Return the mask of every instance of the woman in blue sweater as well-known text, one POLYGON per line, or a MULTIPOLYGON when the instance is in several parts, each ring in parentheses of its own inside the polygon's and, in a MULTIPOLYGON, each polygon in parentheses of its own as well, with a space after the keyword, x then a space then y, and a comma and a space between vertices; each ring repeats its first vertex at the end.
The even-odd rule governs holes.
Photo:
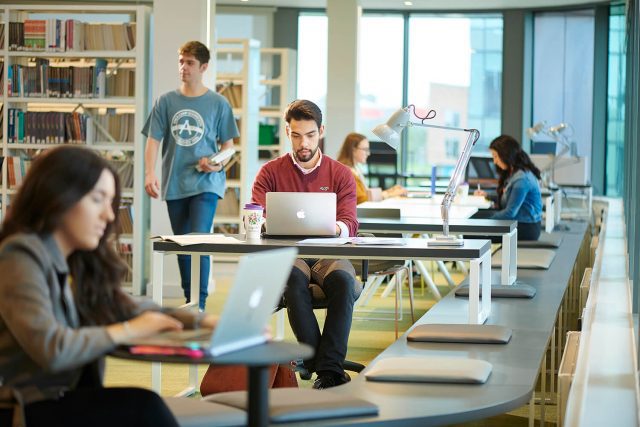
POLYGON ((497 206, 499 210, 492 215, 491 219, 515 219, 518 223, 518 240, 538 240, 541 230, 542 204, 539 184, 540 172, 520 145, 512 136, 502 135, 491 141, 489 148, 500 175, 497 192, 497 206))

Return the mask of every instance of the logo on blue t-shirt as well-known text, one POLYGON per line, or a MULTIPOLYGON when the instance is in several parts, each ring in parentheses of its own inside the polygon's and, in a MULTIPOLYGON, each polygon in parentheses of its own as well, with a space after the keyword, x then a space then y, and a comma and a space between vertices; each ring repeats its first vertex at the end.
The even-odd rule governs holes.
POLYGON ((173 117, 171 121, 171 133, 174 139, 177 144, 185 147, 194 145, 200 141, 204 134, 204 121, 201 115, 196 111, 189 109, 185 109, 177 112, 173 117))

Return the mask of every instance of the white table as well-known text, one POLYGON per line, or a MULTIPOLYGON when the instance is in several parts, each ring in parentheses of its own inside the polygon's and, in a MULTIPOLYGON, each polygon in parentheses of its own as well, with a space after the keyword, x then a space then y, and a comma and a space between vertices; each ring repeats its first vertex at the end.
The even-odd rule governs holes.
MULTIPOLYGON (((309 258, 389 259, 446 260, 462 260, 470 262, 470 281, 469 301, 467 309, 467 322, 474 324, 484 324, 491 312, 491 243, 487 240, 465 240, 464 245, 455 247, 429 246, 426 239, 404 239, 407 244, 390 246, 372 245, 299 244, 297 240, 275 239, 265 239, 255 242, 245 242, 243 235, 233 236, 243 240, 236 243, 222 242, 181 246, 173 242, 155 241, 152 245, 152 300, 158 304, 162 305, 164 255, 179 254, 191 255, 192 305, 198 308, 200 259, 200 255, 234 255, 239 256, 258 251, 295 246, 298 250, 300 257, 309 258), (482 287, 482 299, 480 295, 480 287, 482 287)), ((159 363, 152 363, 152 390, 159 392, 161 385, 161 367, 159 363)), ((190 394, 197 383, 197 371, 194 366, 190 371, 190 386, 180 394, 190 394)))

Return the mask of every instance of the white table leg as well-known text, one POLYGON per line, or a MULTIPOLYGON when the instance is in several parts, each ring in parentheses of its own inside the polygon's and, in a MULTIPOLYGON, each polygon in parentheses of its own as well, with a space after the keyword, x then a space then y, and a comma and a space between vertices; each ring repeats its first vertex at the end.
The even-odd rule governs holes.
MULTIPOLYGON (((191 257, 191 306, 194 311, 199 310, 200 290, 200 276, 201 256, 193 254, 191 257)), ((197 364, 191 364, 189 367, 189 386, 178 395, 181 396, 186 396, 194 394, 197 389, 198 383, 198 369, 197 364)))
POLYGON ((478 259, 474 259, 470 261, 469 290, 469 313, 468 322, 471 324, 483 324, 489 316, 491 309, 491 256, 489 250, 483 256, 478 259), (482 286, 482 298, 480 298, 480 286, 482 286))
MULTIPOLYGON (((157 305, 162 305, 163 293, 163 271, 164 253, 153 251, 152 254, 152 299, 157 305)), ((151 386, 152 390, 159 394, 161 391, 161 363, 157 362, 153 362, 151 367, 152 373, 152 379, 151 386)))
POLYGON ((512 285, 516 281, 517 275, 517 228, 510 233, 502 235, 501 268, 501 285, 512 285))

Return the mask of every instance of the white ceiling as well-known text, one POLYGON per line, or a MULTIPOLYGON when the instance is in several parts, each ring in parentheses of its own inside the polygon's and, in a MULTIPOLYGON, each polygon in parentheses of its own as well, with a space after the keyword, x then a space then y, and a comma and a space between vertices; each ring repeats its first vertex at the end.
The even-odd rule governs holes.
MULTIPOLYGON (((527 8, 540 8, 564 6, 571 6, 598 3, 609 3, 604 0, 412 0, 413 6, 404 6, 405 0, 359 0, 360 5, 365 9, 420 10, 456 10, 460 9, 473 10, 502 9, 527 8)), ((326 0, 250 0, 246 1, 236 0, 217 0, 216 5, 251 6, 271 6, 305 8, 326 8, 326 0)))

